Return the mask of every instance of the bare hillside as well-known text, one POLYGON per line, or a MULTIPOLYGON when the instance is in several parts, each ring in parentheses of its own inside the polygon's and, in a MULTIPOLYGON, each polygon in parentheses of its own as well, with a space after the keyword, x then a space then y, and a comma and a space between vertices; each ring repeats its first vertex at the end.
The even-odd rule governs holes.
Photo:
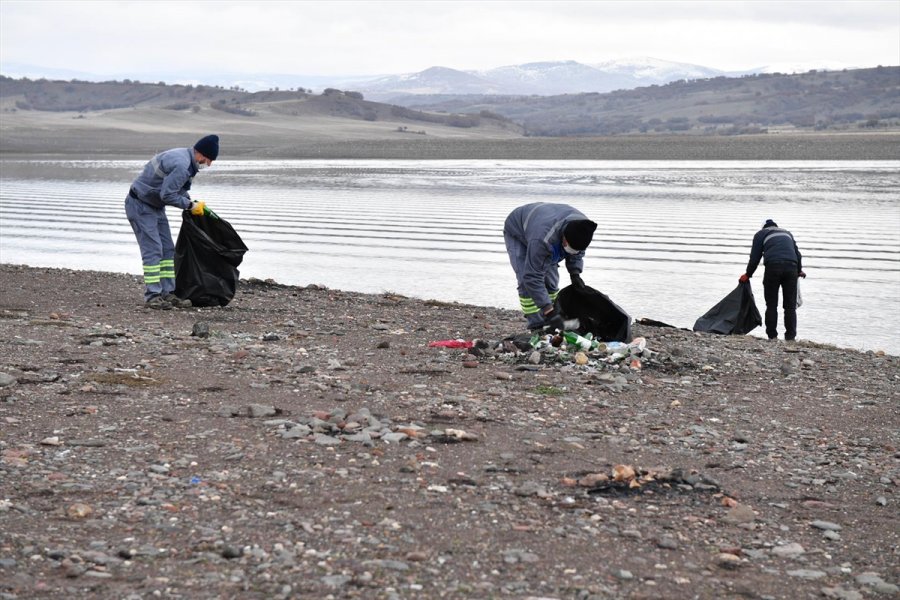
POLYGON ((736 78, 719 77, 708 79, 677 82, 603 94, 593 93, 552 96, 468 96, 408 97, 401 101, 422 110, 472 113, 486 110, 503 115, 524 126, 529 136, 557 136, 679 133, 725 135, 762 133, 770 130, 811 131, 876 131, 900 129, 900 67, 879 67, 837 72, 811 72, 800 75, 763 74, 736 78))
MULTIPOLYGON (((251 93, 206 86, 167 86, 163 84, 23 81, 0 77, 0 156, 144 157, 162 149, 189 144, 207 132, 221 135, 227 158, 570 159, 617 160, 719 160, 883 160, 895 158, 900 147, 900 132, 882 127, 848 127, 841 131, 831 128, 772 128, 749 135, 684 135, 704 130, 678 130, 673 121, 645 132, 597 136, 585 133, 563 136, 536 135, 531 121, 526 120, 528 131, 514 121, 522 116, 500 117, 496 113, 513 110, 500 104, 453 105, 448 112, 438 113, 367 101, 358 93, 330 89, 319 95, 300 90, 251 93)), ((549 114, 578 116, 576 107, 553 108, 554 98, 533 98, 530 102, 547 104, 549 114)), ((555 100, 588 104, 592 99, 563 96, 555 100)), ((680 98, 664 85, 673 112, 680 98)), ((510 100, 509 107, 532 110, 524 99, 520 105, 510 100)), ((649 100, 634 107, 653 105, 649 100)))

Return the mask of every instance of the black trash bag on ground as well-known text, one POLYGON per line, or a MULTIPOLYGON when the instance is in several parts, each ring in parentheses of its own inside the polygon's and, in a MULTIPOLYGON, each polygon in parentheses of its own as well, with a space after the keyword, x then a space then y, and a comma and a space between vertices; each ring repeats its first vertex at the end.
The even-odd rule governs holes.
POLYGON ((223 219, 212 216, 197 216, 185 209, 175 249, 176 295, 190 300, 194 306, 226 306, 234 296, 239 275, 237 267, 241 264, 244 254, 248 249, 231 225, 223 219))
POLYGON ((728 335, 733 334, 742 335, 748 333, 762 324, 762 318, 756 306, 750 283, 751 282, 740 282, 738 286, 724 298, 696 321, 693 327, 693 331, 716 333, 728 335))
POLYGON ((577 332, 582 335, 590 332, 595 338, 604 341, 618 341, 627 343, 632 340, 631 323, 631 317, 622 309, 601 292, 588 286, 582 290, 570 285, 561 290, 557 298, 561 312, 566 319, 578 318, 580 322, 580 326, 577 332))

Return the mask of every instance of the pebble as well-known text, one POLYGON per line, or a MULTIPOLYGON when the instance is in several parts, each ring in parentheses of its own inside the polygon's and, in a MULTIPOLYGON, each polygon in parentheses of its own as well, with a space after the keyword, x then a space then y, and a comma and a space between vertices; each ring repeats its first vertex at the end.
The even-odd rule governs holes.
POLYGON ((252 418, 263 418, 277 415, 280 411, 275 407, 270 405, 255 404, 251 404, 247 407, 249 416, 252 418))
POLYGON ((741 558, 731 553, 724 552, 718 554, 716 558, 716 565, 725 569, 736 569, 742 566, 741 558))
POLYGON ((886 582, 876 573, 870 572, 864 572, 856 577, 856 582, 862 585, 871 586, 877 593, 895 595, 900 591, 897 585, 886 582))
POLYGON ((748 505, 740 504, 729 510, 725 519, 728 522, 736 524, 749 523, 756 520, 756 515, 752 508, 748 505))
POLYGON ((657 540, 657 546, 664 549, 674 550, 678 549, 678 545, 677 541, 674 537, 668 536, 663 536, 657 540))
POLYGON ((84 519, 92 515, 94 511, 92 507, 83 503, 75 503, 68 506, 66 510, 67 515, 72 519, 84 519))
POLYGON ((828 574, 823 571, 816 570, 810 569, 799 569, 797 570, 790 570, 786 571, 787 575, 804 579, 818 579, 824 577, 828 574))
POLYGON ((798 543, 789 543, 781 546, 774 547, 771 551, 775 556, 791 558, 795 558, 805 553, 803 546, 798 543))
POLYGON ((839 531, 843 528, 841 526, 835 523, 822 520, 815 520, 809 524, 814 528, 827 531, 839 531))
POLYGON ((826 587, 821 589, 822 595, 827 598, 833 598, 839 600, 864 600, 864 596, 859 592, 855 590, 849 590, 839 587, 828 588, 826 587))

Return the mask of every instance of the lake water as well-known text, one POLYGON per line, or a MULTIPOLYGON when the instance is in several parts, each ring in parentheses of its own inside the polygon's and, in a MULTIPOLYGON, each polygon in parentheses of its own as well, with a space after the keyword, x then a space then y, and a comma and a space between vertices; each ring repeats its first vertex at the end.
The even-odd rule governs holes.
MULTIPOLYGON (((518 309, 516 282, 505 253, 502 231, 503 219, 517 205, 538 201, 570 203, 600 224, 585 261, 585 283, 605 292, 635 318, 648 317, 686 328, 734 287, 747 262, 751 239, 767 217, 792 231, 804 256, 803 307, 798 310, 799 338, 863 349, 881 349, 900 355, 900 162, 772 162, 303 160, 299 161, 222 161, 194 178, 193 198, 202 199, 237 229, 250 249, 241 268, 242 277, 272 278, 285 284, 319 284, 338 289, 377 293, 389 291, 415 297, 518 309)), ((122 207, 130 182, 146 161, 4 161, 0 161, 0 262, 140 274, 140 255, 122 207)), ((761 267, 752 281, 761 313, 764 309, 761 267)), ((168 209, 174 237, 180 222, 179 210, 168 209)))

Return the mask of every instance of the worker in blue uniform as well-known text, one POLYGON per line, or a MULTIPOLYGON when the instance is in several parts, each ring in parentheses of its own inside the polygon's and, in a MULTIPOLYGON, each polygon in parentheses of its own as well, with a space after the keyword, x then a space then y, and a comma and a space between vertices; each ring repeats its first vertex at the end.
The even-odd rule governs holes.
POLYGON ((559 277, 558 264, 564 260, 573 285, 582 289, 586 286, 581 277, 583 266, 584 252, 590 243, 597 224, 569 205, 548 203, 533 203, 518 207, 509 214, 504 225, 504 237, 510 262, 516 275, 520 305, 530 330, 536 330, 548 326, 559 331, 564 330, 564 321, 555 303, 559 290, 559 277))
POLYGON ((206 135, 189 148, 175 148, 157 154, 147 163, 132 184, 125 201, 126 214, 138 242, 143 264, 144 297, 145 307, 156 309, 187 308, 191 306, 190 300, 178 298, 175 294, 175 269, 174 264, 175 248, 165 210, 170 205, 202 216, 207 209, 204 202, 191 200, 189 193, 193 177, 202 169, 208 167, 217 159, 219 152, 219 138, 215 135, 206 135))
POLYGON ((779 288, 781 289, 785 331, 785 340, 790 341, 795 340, 797 333, 797 315, 798 279, 807 277, 802 268, 802 257, 793 236, 788 230, 779 227, 772 219, 767 219, 763 226, 754 236, 749 261, 745 273, 738 278, 742 282, 749 281, 762 259, 764 259, 765 269, 763 281, 765 304, 766 302, 765 323, 767 336, 771 340, 777 339, 778 306, 779 288))

